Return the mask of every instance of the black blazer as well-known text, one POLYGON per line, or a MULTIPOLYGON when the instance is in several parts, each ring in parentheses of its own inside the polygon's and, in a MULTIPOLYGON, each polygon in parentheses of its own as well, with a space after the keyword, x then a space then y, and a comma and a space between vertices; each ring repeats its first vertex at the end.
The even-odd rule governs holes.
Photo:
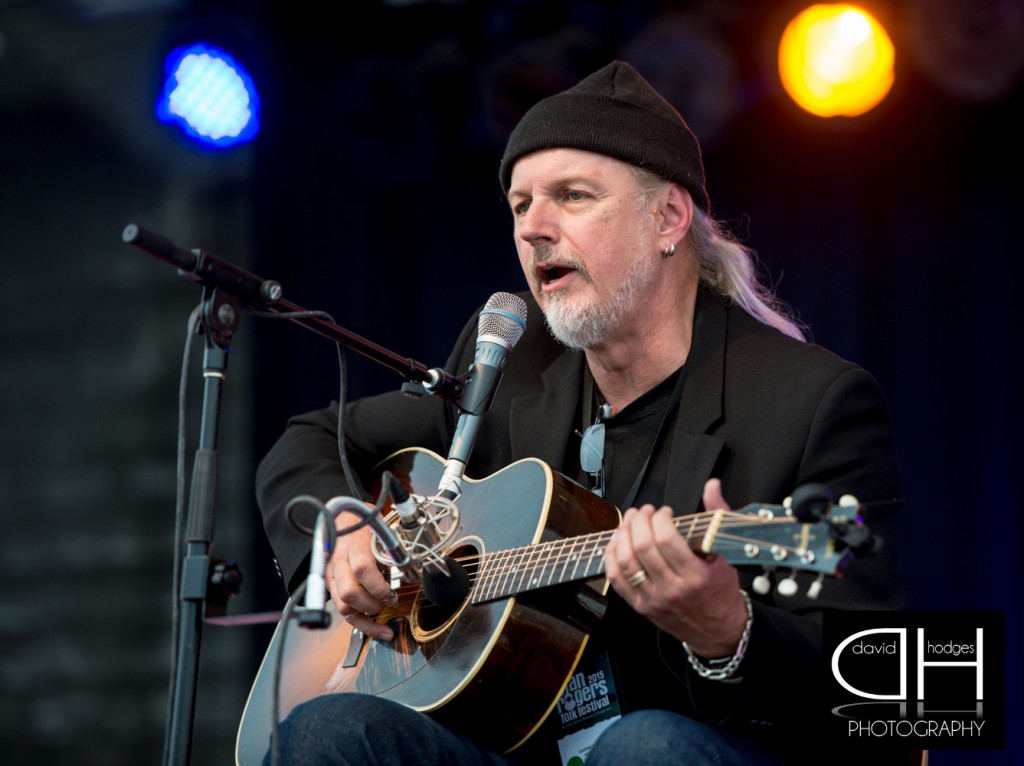
MULTIPOLYGON (((888 410, 875 380, 861 368, 817 346, 792 340, 701 288, 695 309, 693 343, 686 364, 686 379, 672 433, 669 470, 664 501, 680 515, 700 510, 703 485, 710 476, 722 478, 724 495, 735 508, 751 502, 777 503, 803 482, 822 482, 838 494, 853 493, 865 504, 864 519, 887 543, 881 554, 852 563, 841 580, 828 582, 819 600, 809 601, 804 594, 789 598, 756 597, 754 626, 740 684, 726 685, 701 680, 689 671, 679 643, 651 628, 651 657, 667 666, 679 683, 649 703, 696 715, 771 744, 783 740, 790 725, 807 725, 800 713, 817 694, 794 678, 821 678, 821 614, 831 609, 894 609, 903 605, 895 546, 895 511, 900 503, 899 473, 888 410)), ((523 457, 537 457, 573 477, 579 466, 565 465, 579 423, 584 356, 567 350, 551 338, 536 303, 525 293, 530 313, 525 334, 511 354, 492 407, 484 417, 466 475, 482 478, 523 457)), ((325 498, 351 493, 339 470, 336 441, 337 409, 333 407, 296 417, 259 467, 257 482, 264 523, 286 582, 292 591, 304 578, 310 540, 293 532, 283 521, 282 506, 300 492, 325 498)), ((457 415, 449 405, 429 397, 416 400, 392 392, 351 403, 346 410, 346 443, 356 472, 365 472, 397 449, 416 445, 447 455, 457 415)), ((459 375, 473 363, 477 327, 475 316, 465 327, 448 362, 447 371, 459 375)))

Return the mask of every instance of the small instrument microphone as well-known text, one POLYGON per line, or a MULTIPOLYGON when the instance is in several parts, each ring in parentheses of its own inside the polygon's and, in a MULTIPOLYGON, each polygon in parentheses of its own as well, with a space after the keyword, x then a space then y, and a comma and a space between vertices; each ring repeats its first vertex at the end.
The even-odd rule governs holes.
POLYGON ((325 611, 327 596, 325 575, 327 562, 333 550, 336 539, 332 518, 326 510, 318 513, 315 524, 311 555, 310 571, 307 579, 303 610, 299 615, 298 619, 301 626, 309 628, 327 628, 330 623, 330 615, 325 611))
POLYGON ((400 481, 388 473, 387 485, 393 508, 398 516, 397 530, 406 547, 412 551, 411 558, 421 584, 424 596, 432 603, 440 607, 454 608, 462 602, 468 593, 470 585, 468 574, 462 565, 449 556, 442 558, 435 552, 451 535, 445 535, 437 526, 434 519, 417 505, 400 481), (415 551, 424 551, 418 557, 415 551))

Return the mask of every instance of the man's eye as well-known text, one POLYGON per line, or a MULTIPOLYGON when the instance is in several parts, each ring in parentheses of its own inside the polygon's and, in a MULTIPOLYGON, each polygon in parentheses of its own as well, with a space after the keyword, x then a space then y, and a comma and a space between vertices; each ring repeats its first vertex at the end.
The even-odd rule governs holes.
POLYGON ((530 204, 528 201, 523 201, 513 206, 513 211, 514 215, 522 215, 529 210, 530 204))
POLYGON ((565 198, 571 201, 581 201, 587 198, 589 195, 584 192, 576 190, 567 190, 565 193, 565 198))

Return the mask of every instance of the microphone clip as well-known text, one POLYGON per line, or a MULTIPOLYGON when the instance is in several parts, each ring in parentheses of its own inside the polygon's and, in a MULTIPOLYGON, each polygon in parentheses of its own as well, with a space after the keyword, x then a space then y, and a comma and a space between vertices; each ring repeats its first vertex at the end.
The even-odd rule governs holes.
POLYGON ((371 545, 372 553, 379 563, 389 567, 397 565, 406 581, 419 582, 424 568, 449 574, 445 555, 460 527, 460 513, 457 505, 450 499, 440 496, 430 498, 410 494, 395 476, 388 472, 382 477, 392 502, 392 511, 383 520, 383 526, 389 530, 400 548, 405 565, 396 563, 394 550, 385 546, 380 535, 374 537, 371 545))

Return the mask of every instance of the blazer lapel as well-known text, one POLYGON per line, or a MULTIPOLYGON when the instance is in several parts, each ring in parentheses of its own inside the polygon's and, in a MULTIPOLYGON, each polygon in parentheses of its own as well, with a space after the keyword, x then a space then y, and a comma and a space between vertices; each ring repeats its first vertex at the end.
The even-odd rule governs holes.
POLYGON ((676 514, 685 514, 700 509, 704 483, 709 479, 725 440, 707 433, 722 417, 728 319, 725 307, 718 299, 702 288, 698 292, 694 321, 693 340, 685 369, 686 376, 676 418, 669 460, 669 473, 666 484, 666 497, 672 499, 676 514))
POLYGON ((510 411, 510 436, 513 455, 537 457, 559 471, 576 428, 575 418, 579 396, 582 386, 583 354, 566 350, 540 375, 543 388, 538 394, 520 396, 512 401, 510 411))

